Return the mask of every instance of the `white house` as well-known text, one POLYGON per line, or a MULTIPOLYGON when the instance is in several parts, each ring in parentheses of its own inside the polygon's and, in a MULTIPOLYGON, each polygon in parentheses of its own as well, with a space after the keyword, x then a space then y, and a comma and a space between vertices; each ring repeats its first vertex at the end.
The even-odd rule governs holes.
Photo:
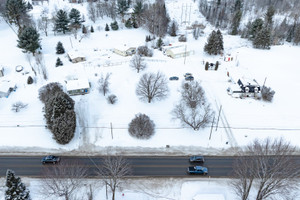
POLYGON ((82 55, 77 51, 72 51, 68 52, 68 54, 69 59, 72 63, 76 63, 84 61, 86 61, 86 57, 82 55))
POLYGON ((83 78, 82 79, 70 80, 64 82, 66 82, 66 86, 67 92, 69 95, 82 95, 86 94, 90 92, 90 84, 88 80, 83 78))
POLYGON ((165 54, 170 57, 173 58, 178 58, 192 55, 193 53, 194 55, 194 51, 192 50, 187 49, 186 46, 182 46, 175 48, 167 49, 165 54))
POLYGON ((163 54, 167 55, 166 54, 166 51, 170 49, 176 48, 183 47, 183 45, 171 45, 171 44, 168 46, 163 46, 162 49, 163 54))
POLYGON ((8 97, 11 92, 16 90, 16 84, 12 82, 9 80, 1 80, 0 83, 0 98, 4 97, 8 97))
POLYGON ((125 57, 126 56, 132 55, 136 53, 136 47, 130 47, 126 45, 122 45, 122 46, 117 47, 113 49, 113 52, 117 54, 125 57))

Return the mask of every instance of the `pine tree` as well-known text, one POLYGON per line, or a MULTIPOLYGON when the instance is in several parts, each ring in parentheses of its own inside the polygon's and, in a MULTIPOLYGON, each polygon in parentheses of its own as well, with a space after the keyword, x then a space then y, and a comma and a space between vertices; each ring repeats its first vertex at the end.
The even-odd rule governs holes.
POLYGON ((70 27, 75 29, 75 30, 79 29, 82 23, 81 20, 81 15, 79 11, 77 9, 73 8, 72 8, 69 14, 70 26, 70 27))
POLYGON ((94 29, 92 25, 90 31, 92 33, 94 33, 94 29))
POLYGON ((62 64, 64 63, 60 60, 59 56, 56 61, 56 66, 55 64, 56 67, 64 65, 62 64))
POLYGON ((68 16, 66 11, 65 11, 61 9, 57 12, 55 20, 55 26, 54 30, 58 32, 63 32, 64 35, 65 33, 65 32, 69 30, 68 26, 69 22, 68 16))
POLYGON ((215 48, 214 45, 216 36, 216 32, 213 30, 209 36, 207 40, 207 42, 204 47, 204 51, 211 55, 212 54, 216 53, 215 52, 215 48))
POLYGON ((118 30, 119 28, 117 21, 115 21, 110 24, 112 30, 118 30))
POLYGON ((16 46, 22 49, 24 53, 30 52, 34 55, 37 49, 40 48, 41 48, 40 41, 40 36, 36 29, 33 27, 25 27, 18 36, 18 41, 17 39, 18 45, 16 46))
POLYGON ((14 24, 18 26, 19 30, 20 31, 22 27, 22 19, 27 15, 27 11, 28 11, 26 2, 22 0, 7 0, 6 2, 5 9, 5 13, 4 15, 7 19, 10 24, 14 24))
POLYGON ((163 46, 163 42, 161 38, 161 37, 157 40, 157 44, 156 45, 159 50, 161 50, 162 44, 163 46))
POLYGON ((142 2, 143 1, 136 1, 136 2, 133 9, 134 12, 133 13, 134 17, 132 18, 134 19, 133 22, 136 23, 136 27, 134 26, 135 29, 137 27, 141 25, 142 17, 142 13, 143 13, 145 9, 144 10, 144 6, 142 2))
POLYGON ((233 17, 231 27, 231 33, 232 35, 236 35, 238 34, 238 30, 240 23, 242 15, 242 11, 238 10, 240 11, 236 11, 233 17))
POLYGON ((124 15, 125 13, 128 9, 129 8, 127 0, 117 0, 117 10, 119 14, 120 14, 122 18, 122 23, 123 21, 124 15))
POLYGON ((20 177, 16 177, 14 171, 8 169, 6 173, 6 186, 7 188, 5 192, 5 200, 31 200, 29 192, 30 191, 26 189, 26 187, 21 181, 20 177))
POLYGON ((204 47, 204 51, 211 55, 217 55, 222 53, 224 49, 223 42, 223 38, 222 34, 219 29, 217 32, 213 30, 211 34, 209 36, 207 42, 204 47))
POLYGON ((171 25, 170 30, 169 32, 170 36, 175 37, 177 36, 177 33, 176 33, 178 29, 178 28, 175 21, 173 21, 171 25))
POLYGON ((82 27, 82 32, 83 34, 87 34, 87 29, 84 24, 82 27))
POLYGON ((106 24, 105 29, 105 31, 109 31, 110 30, 108 24, 106 24))
POLYGON ((131 18, 130 18, 126 20, 125 25, 126 28, 132 28, 133 24, 132 23, 131 18))
POLYGON ((269 6, 271 7, 268 7, 268 9, 265 15, 265 26, 270 29, 272 29, 273 23, 273 17, 275 13, 275 10, 273 6, 269 6))
POLYGON ((263 27, 263 23, 264 23, 262 19, 258 18, 253 22, 252 21, 251 27, 249 33, 249 37, 252 41, 255 38, 257 33, 261 31, 263 27))
POLYGON ((271 32, 269 28, 265 27, 262 30, 257 33, 255 39, 254 37, 253 44, 254 48, 265 49, 270 49, 271 43, 271 32))
POLYGON ((298 25, 295 30, 294 38, 293 42, 295 45, 299 45, 300 43, 300 25, 298 25))
POLYGON ((217 50, 216 48, 217 54, 218 54, 222 53, 224 49, 223 36, 220 30, 217 30, 216 35, 216 46, 217 50))
POLYGON ((57 43, 56 50, 56 54, 64 54, 65 52, 65 50, 62 43, 60 41, 57 43))

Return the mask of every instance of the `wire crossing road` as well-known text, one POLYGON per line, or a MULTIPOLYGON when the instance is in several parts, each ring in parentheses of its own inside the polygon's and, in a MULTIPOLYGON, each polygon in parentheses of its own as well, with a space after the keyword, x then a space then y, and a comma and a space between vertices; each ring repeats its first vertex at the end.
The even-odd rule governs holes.
MULTIPOLYGON (((200 165, 202 164, 190 164, 188 160, 190 156, 180 157, 169 156, 165 157, 159 156, 155 157, 151 157, 143 156, 139 157, 135 156, 136 157, 124 157, 128 161, 132 168, 132 172, 131 176, 138 177, 138 176, 143 177, 149 176, 150 177, 177 177, 192 176, 187 174, 187 166, 200 165)), ((53 164, 49 164, 43 165, 41 162, 42 157, 36 156, 0 156, 0 177, 6 176, 6 169, 13 169, 18 176, 41 177, 42 175, 43 168, 53 164)), ((215 177, 231 177, 232 165, 235 157, 223 157, 207 156, 205 159, 205 163, 201 165, 208 168, 208 176, 215 177)), ((73 157, 61 156, 61 163, 76 163, 87 167, 89 177, 95 177, 98 175, 96 173, 97 167, 101 166, 103 157, 73 157)), ((193 177, 202 177, 196 175, 193 177)))

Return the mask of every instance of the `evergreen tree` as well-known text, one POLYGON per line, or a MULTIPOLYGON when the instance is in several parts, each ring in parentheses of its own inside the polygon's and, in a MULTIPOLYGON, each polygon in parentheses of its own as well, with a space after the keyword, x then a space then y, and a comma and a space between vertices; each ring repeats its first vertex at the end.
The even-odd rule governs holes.
POLYGON ((214 55, 221 54, 224 49, 223 42, 223 38, 222 34, 219 29, 217 32, 213 30, 211 34, 209 36, 207 42, 204 47, 204 51, 211 55, 213 54, 214 55))
POLYGON ((73 28, 76 30, 80 28, 82 23, 81 20, 81 15, 79 11, 77 9, 73 8, 72 8, 69 14, 70 26, 73 30, 73 28))
POLYGON ((109 31, 110 30, 108 24, 106 24, 105 29, 105 31, 109 31))
POLYGON ((22 27, 22 21, 27 14, 27 10, 28 11, 26 2, 22 0, 7 0, 6 2, 5 9, 5 13, 4 15, 7 19, 10 24, 14 24, 18 26, 19 30, 20 31, 22 27))
POLYGON ((133 11, 134 19, 136 19, 137 26, 140 26, 141 25, 142 15, 143 11, 144 13, 144 6, 142 2, 143 1, 136 1, 135 5, 134 6, 133 11))
POLYGON ((118 30, 119 28, 117 21, 115 21, 110 24, 112 30, 118 30))
POLYGON ((94 29, 92 25, 90 31, 92 34, 94 31, 94 29))
POLYGON ((233 17, 231 27, 231 33, 232 35, 236 35, 238 34, 238 30, 240 23, 242 15, 242 11, 240 10, 238 11, 236 11, 233 17))
POLYGON ((27 10, 32 10, 33 8, 32 4, 29 2, 27 2, 27 10))
POLYGON ((265 49, 270 49, 271 43, 271 32, 269 28, 265 27, 262 30, 257 33, 255 39, 254 37, 253 44, 254 48, 265 49))
POLYGON ((295 45, 299 45, 300 43, 300 25, 297 25, 296 29, 295 30, 294 38, 293 42, 295 45))
POLYGON ((157 44, 156 45, 159 50, 161 50, 162 44, 163 46, 163 42, 161 38, 161 37, 157 40, 157 44))
POLYGON ((125 25, 126 28, 132 28, 133 24, 132 23, 131 18, 130 18, 126 20, 125 25))
POLYGON ((207 71, 209 68, 209 62, 206 62, 205 65, 205 70, 207 71))
POLYGON ((175 21, 173 21, 170 28, 169 32, 170 36, 175 37, 177 36, 177 33, 176 33, 178 29, 177 25, 175 21))
POLYGON ((83 34, 87 34, 87 29, 84 24, 82 27, 82 32, 83 34))
POLYGON ((8 169, 6 173, 6 186, 7 188, 5 192, 5 200, 31 200, 29 192, 26 188, 26 186, 21 182, 21 178, 20 177, 16 177, 14 171, 8 169))
POLYGON ((58 32, 63 32, 64 35, 65 33, 65 32, 69 30, 68 25, 69 25, 69 21, 68 17, 67 12, 61 9, 57 12, 55 20, 55 26, 54 30, 58 32))
POLYGON ((294 23, 289 29, 287 34, 287 38, 286 41, 288 42, 292 42, 294 38, 296 28, 296 24, 294 21, 294 23))
POLYGON ((56 66, 55 64, 56 67, 64 65, 62 64, 64 63, 60 60, 59 56, 56 61, 56 66))
POLYGON ((252 21, 251 27, 249 33, 249 37, 252 41, 255 38, 257 33, 261 31, 263 27, 263 23, 264 23, 262 19, 258 18, 256 20, 255 19, 253 23, 252 21))
POLYGON ((121 15, 122 19, 123 20, 125 12, 127 11, 129 7, 128 4, 127 0, 117 0, 117 10, 120 15, 121 15))
POLYGON ((36 29, 33 27, 25 27, 18 36, 18 41, 17 39, 18 44, 17 47, 22 48, 24 53, 30 52, 34 55, 37 49, 40 48, 41 48, 40 41, 40 36, 36 29))
POLYGON ((265 15, 265 26, 269 28, 270 29, 272 29, 273 23, 273 17, 275 13, 275 10, 273 6, 270 6, 267 11, 265 15))
POLYGON ((60 41, 57 43, 56 50, 56 54, 64 54, 65 52, 65 50, 62 43, 60 41))

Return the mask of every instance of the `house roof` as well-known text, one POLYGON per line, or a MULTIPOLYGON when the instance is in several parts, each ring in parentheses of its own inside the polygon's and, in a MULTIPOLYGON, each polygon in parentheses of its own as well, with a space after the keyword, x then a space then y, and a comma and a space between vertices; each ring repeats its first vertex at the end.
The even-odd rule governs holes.
POLYGON ((13 88, 17 85, 9 80, 1 80, 0 83, 0 92, 6 92, 4 93, 8 92, 9 88, 13 88))
POLYGON ((136 47, 129 46, 125 44, 123 45, 121 45, 114 48, 121 51, 126 51, 130 49, 130 48, 134 48, 135 50, 136 47))
POLYGON ((75 50, 68 52, 68 57, 69 55, 70 59, 74 59, 80 57, 86 57, 84 55, 80 55, 82 54, 76 50, 75 50))
POLYGON ((70 80, 66 81, 66 87, 67 91, 75 90, 79 89, 90 88, 89 82, 88 79, 78 79, 74 80, 70 80))
POLYGON ((180 47, 168 49, 167 51, 172 51, 174 55, 175 54, 178 54, 186 52, 188 52, 192 51, 184 46, 178 46, 180 47))

